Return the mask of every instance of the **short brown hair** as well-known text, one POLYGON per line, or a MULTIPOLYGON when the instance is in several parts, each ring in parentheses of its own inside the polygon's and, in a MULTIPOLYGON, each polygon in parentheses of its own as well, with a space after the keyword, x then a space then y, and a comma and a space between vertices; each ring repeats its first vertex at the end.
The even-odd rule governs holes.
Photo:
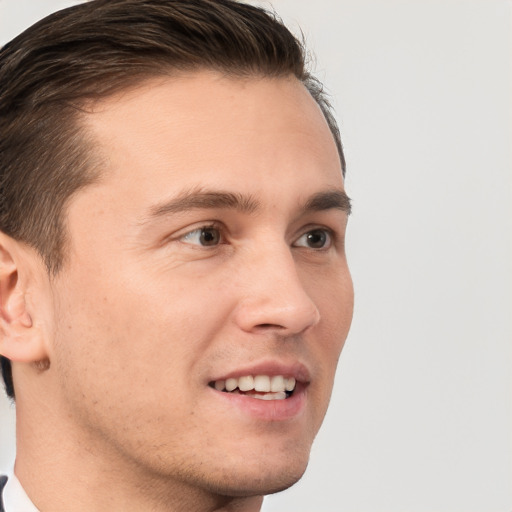
MULTIPOLYGON (((229 75, 278 77, 292 75, 302 81, 323 111, 337 145, 344 174, 345 164, 338 128, 320 84, 306 69, 304 48, 276 16, 262 9, 232 0, 93 0, 55 13, 37 23, 6 45, 0 52, 0 231, 33 247, 39 252, 50 274, 56 274, 63 263, 66 234, 64 207, 74 193, 96 179, 98 174, 93 146, 78 125, 84 104, 105 98, 111 94, 149 78, 174 72, 202 69, 218 70, 229 75)), ((10 362, 2 356, 1 363, 7 394, 14 399, 14 392, 10 362)))

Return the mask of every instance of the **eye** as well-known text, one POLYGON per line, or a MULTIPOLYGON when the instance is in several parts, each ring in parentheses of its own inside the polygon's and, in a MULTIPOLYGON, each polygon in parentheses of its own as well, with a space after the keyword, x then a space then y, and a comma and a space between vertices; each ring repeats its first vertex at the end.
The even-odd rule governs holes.
POLYGON ((208 247, 218 245, 221 241, 221 234, 219 229, 213 226, 204 226, 189 232, 182 236, 180 240, 185 243, 186 243, 208 247))
POLYGON ((329 248, 332 244, 332 237, 329 231, 325 229, 313 229, 303 234, 293 245, 296 247, 305 247, 313 249, 322 249, 329 248))

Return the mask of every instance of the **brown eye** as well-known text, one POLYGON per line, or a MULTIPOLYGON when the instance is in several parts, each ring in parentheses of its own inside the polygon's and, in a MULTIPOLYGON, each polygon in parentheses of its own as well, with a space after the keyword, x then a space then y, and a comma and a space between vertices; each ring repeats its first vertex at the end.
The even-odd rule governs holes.
POLYGON ((210 226, 206 226, 193 230, 181 237, 181 241, 194 245, 198 245, 206 247, 215 246, 219 244, 221 240, 221 236, 220 231, 216 227, 210 226))
POLYGON ((312 249, 322 249, 330 246, 332 242, 331 240, 331 236, 327 230, 323 229, 314 229, 304 234, 295 242, 294 246, 311 248, 312 249))
POLYGON ((200 235, 200 241, 201 245, 207 246, 211 246, 216 245, 220 242, 220 235, 219 231, 215 228, 210 227, 208 228, 202 228, 200 235))

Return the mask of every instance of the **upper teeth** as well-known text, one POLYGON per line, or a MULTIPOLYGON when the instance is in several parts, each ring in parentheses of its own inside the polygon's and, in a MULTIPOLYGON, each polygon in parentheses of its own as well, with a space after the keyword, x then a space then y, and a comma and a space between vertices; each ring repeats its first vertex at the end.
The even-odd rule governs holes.
POLYGON ((241 391, 249 391, 254 390, 260 392, 290 392, 294 390, 296 383, 295 377, 287 378, 281 375, 272 376, 262 375, 252 376, 250 375, 237 378, 229 378, 225 380, 217 380, 214 384, 215 389, 221 391, 233 391, 238 388, 241 391))

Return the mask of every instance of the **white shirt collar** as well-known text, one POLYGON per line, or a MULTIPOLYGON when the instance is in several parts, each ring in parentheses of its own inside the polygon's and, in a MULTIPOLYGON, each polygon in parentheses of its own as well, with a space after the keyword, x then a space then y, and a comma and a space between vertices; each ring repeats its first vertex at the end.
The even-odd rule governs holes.
POLYGON ((3 491, 3 499, 5 512, 38 512, 38 510, 28 497, 17 477, 13 474, 10 474, 3 491))

